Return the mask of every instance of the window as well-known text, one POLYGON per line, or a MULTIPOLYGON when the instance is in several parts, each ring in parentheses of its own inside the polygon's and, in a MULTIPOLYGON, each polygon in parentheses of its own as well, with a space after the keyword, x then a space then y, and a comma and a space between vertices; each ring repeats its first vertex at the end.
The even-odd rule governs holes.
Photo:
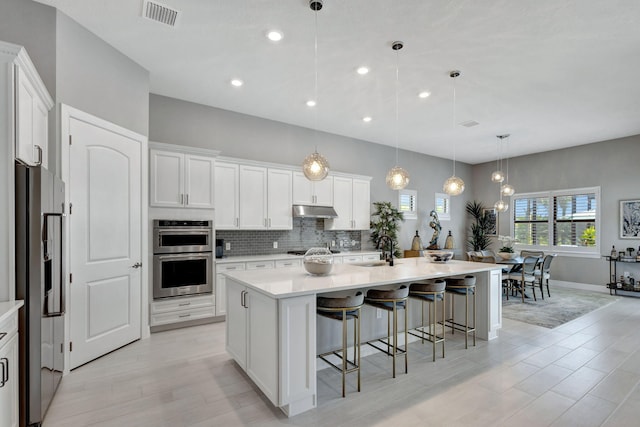
POLYGON ((451 211, 450 210, 450 195, 443 193, 435 193, 435 210, 438 215, 439 220, 450 220, 451 211))
POLYGON ((514 195, 512 199, 512 234, 516 239, 519 245, 524 247, 570 254, 599 254, 599 209, 600 187, 593 187, 514 195))
POLYGON ((399 211, 403 213, 405 219, 417 219, 417 191, 413 190, 399 190, 399 211))

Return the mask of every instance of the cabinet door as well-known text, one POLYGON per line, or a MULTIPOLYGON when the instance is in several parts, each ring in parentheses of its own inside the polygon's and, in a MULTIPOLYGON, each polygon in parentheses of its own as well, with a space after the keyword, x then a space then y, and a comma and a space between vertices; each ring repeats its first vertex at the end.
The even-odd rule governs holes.
POLYGON ((0 361, 4 368, 0 370, 0 374, 4 373, 7 380, 0 389, 0 426, 14 427, 18 427, 18 336, 16 333, 6 344, 0 341, 0 344, 4 344, 0 349, 0 361))
POLYGON ((20 67, 15 67, 16 73, 16 98, 15 102, 16 122, 16 157, 28 165, 37 165, 38 154, 34 145, 35 140, 34 129, 34 116, 37 94, 35 89, 20 67))
POLYGON ((240 189, 239 193, 240 209, 239 229, 260 230, 267 228, 267 169, 262 167, 240 165, 240 189))
POLYGON ((246 372, 247 344, 247 310, 243 304, 246 300, 246 292, 245 287, 240 285, 232 280, 227 280, 226 286, 227 308, 226 335, 226 350, 246 372))
POLYGON ((150 205, 161 207, 181 207, 184 203, 184 155, 179 153, 155 150, 151 149, 150 154, 150 205))
POLYGON ((273 169, 268 169, 268 195, 267 199, 268 203, 268 227, 271 229, 288 230, 292 230, 292 172, 287 170, 273 169))
POLYGON ((307 179, 302 172, 293 172, 293 204, 300 205, 310 205, 314 203, 313 182, 307 179))
POLYGON ((353 229, 360 230, 370 230, 370 182, 367 180, 353 179, 353 183, 352 190, 353 194, 352 198, 353 202, 352 214, 353 222, 353 229))
POLYGON ((279 377, 278 364, 278 312, 277 301, 257 292, 250 291, 246 297, 247 313, 247 331, 248 337, 246 373, 259 387, 274 405, 278 406, 278 381, 279 377))
POLYGON ((215 194, 215 227, 220 230, 227 229, 237 229, 239 225, 239 165, 233 163, 215 162, 214 182, 215 194))
POLYGON ((312 184, 314 184, 315 204, 321 206, 334 206, 334 178, 331 176, 327 176, 324 180, 320 181, 316 181, 312 184))
POLYGON ((349 230, 353 228, 352 213, 353 197, 352 186, 352 178, 335 177, 333 186, 334 188, 334 192, 333 205, 337 213, 338 217, 331 220, 325 220, 325 228, 333 230, 349 230))
POLYGON ((33 123, 33 142, 34 154, 36 157, 36 162, 40 162, 45 169, 48 169, 48 112, 47 107, 37 96, 34 100, 33 123))
POLYGON ((216 267, 217 272, 216 276, 215 289, 216 311, 216 316, 226 315, 227 310, 226 307, 226 276, 220 273, 227 271, 236 271, 245 270, 245 263, 234 263, 232 264, 217 264, 216 267))
POLYGON ((214 188, 213 184, 214 176, 214 159, 210 157, 190 155, 185 155, 185 206, 191 208, 195 208, 214 209, 214 188))

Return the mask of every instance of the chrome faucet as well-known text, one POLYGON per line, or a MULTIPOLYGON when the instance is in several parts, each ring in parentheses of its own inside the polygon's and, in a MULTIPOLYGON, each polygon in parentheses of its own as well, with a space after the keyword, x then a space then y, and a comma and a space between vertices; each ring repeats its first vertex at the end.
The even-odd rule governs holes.
POLYGON ((385 234, 379 236, 376 248, 378 249, 382 249, 382 258, 389 263, 389 267, 394 265, 393 257, 394 255, 394 243, 392 238, 385 234), (385 257, 386 253, 385 248, 387 244, 390 246, 390 253, 389 257, 385 257))

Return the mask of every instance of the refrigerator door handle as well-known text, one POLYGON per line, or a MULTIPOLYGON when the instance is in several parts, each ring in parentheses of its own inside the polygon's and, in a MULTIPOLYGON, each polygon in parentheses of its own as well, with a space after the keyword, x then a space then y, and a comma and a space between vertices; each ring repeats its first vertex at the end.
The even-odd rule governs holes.
MULTIPOLYGON (((60 311, 56 312, 47 312, 44 317, 60 317, 64 315, 66 311, 65 304, 65 295, 64 276, 62 254, 65 248, 61 248, 61 256, 59 260, 59 267, 60 275, 59 279, 60 289, 59 295, 60 311)), ((48 221, 49 217, 56 217, 60 219, 60 234, 58 238, 61 243, 64 235, 64 218, 67 215, 63 213, 43 213, 44 220, 43 235, 43 243, 46 245, 48 234, 48 221)), ((49 254, 45 254, 46 257, 49 254)))

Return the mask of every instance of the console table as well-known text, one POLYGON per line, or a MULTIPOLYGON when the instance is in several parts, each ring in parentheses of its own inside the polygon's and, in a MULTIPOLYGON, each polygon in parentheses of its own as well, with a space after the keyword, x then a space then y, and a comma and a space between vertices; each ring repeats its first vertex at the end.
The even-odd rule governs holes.
MULTIPOLYGON (((640 289, 636 283, 635 289, 633 285, 623 283, 620 289, 617 286, 619 282, 617 273, 618 263, 635 264, 640 265, 640 261, 635 258, 625 258, 621 259, 620 257, 614 258, 610 256, 603 256, 609 263, 609 281, 606 286, 609 288, 611 295, 618 295, 640 297, 640 289)), ((637 284, 640 279, 640 274, 635 278, 637 284)))

